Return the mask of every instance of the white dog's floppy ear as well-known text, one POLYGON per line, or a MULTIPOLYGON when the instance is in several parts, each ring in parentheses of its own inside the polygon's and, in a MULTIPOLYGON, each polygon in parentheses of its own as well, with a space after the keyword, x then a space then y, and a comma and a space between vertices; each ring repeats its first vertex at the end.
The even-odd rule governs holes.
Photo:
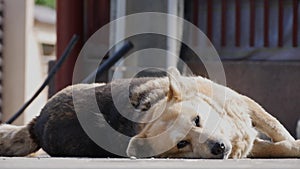
POLYGON ((168 71, 168 75, 174 75, 172 76, 177 77, 181 76, 181 75, 177 68, 175 67, 169 67, 167 73, 168 71))
POLYGON ((145 157, 149 157, 153 155, 152 148, 146 139, 140 136, 135 136, 130 139, 126 152, 128 157, 139 157, 137 158, 145 157))
POLYGON ((169 84, 168 101, 172 100, 173 99, 177 100, 181 100, 181 94, 180 90, 181 90, 179 82, 180 79, 179 79, 181 75, 180 74, 178 70, 174 67, 172 67, 168 69, 168 72, 169 84))

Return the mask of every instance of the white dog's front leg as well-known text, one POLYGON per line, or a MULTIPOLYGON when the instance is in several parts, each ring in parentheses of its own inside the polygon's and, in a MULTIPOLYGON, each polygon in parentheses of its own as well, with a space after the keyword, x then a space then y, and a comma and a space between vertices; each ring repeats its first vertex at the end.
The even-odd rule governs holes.
POLYGON ((295 141, 295 140, 283 125, 274 117, 268 113, 257 103, 251 99, 245 96, 243 96, 243 97, 247 104, 249 108, 250 112, 250 116, 252 120, 254 127, 261 132, 265 134, 271 138, 273 142, 278 142, 286 140, 289 141, 295 141))
POLYGON ((257 138, 254 143, 252 150, 249 156, 249 157, 258 158, 272 158, 276 157, 279 158, 283 158, 300 157, 300 140, 293 141, 289 141, 287 140, 274 143, 269 141, 263 140, 257 138))

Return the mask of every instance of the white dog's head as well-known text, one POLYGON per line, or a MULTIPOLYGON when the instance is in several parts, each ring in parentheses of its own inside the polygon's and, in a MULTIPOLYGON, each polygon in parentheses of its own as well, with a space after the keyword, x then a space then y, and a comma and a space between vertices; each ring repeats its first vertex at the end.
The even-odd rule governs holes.
POLYGON ((169 70, 169 89, 167 97, 161 100, 152 106, 147 113, 147 118, 152 118, 159 114, 159 117, 152 121, 146 124, 142 131, 130 140, 127 150, 127 156, 146 157, 164 157, 177 158, 181 157, 186 158, 228 158, 232 148, 229 138, 224 134, 225 132, 224 125, 226 125, 222 119, 224 114, 220 108, 209 98, 198 92, 198 87, 193 78, 182 77, 177 70, 169 70))

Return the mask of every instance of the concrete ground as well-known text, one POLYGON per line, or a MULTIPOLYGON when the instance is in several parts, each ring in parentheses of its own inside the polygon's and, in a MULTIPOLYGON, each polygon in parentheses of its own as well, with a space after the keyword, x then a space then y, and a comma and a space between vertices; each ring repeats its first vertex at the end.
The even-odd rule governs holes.
POLYGON ((45 157, 35 158, 37 157, 31 158, 25 157, 19 158, 13 157, 15 158, 0 157, 0 169, 65 169, 81 169, 85 168, 90 169, 117 169, 121 168, 130 169, 184 169, 196 168, 195 169, 207 168, 216 169, 220 168, 225 169, 233 169, 237 168, 248 169, 269 169, 273 168, 288 169, 300 169, 300 159, 253 159, 231 160, 215 160, 187 159, 189 160, 183 159, 117 159, 75 158, 51 158, 45 157))

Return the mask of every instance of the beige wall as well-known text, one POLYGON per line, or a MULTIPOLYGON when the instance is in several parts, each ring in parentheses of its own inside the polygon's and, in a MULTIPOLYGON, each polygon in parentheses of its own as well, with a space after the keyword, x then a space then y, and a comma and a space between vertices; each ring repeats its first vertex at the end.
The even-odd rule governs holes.
MULTIPOLYGON (((40 85, 44 78, 43 73, 41 57, 39 53, 39 49, 34 34, 33 24, 34 19, 33 15, 34 9, 34 0, 5 0, 5 19, 5 23, 4 27, 5 31, 4 35, 4 56, 3 103, 4 121, 6 120, 22 106, 24 102, 30 98, 40 85)), ((30 107, 26 110, 25 114, 16 121, 15 124, 24 124, 31 120, 39 111, 46 100, 46 96, 45 92, 43 95, 38 97, 30 107)))

